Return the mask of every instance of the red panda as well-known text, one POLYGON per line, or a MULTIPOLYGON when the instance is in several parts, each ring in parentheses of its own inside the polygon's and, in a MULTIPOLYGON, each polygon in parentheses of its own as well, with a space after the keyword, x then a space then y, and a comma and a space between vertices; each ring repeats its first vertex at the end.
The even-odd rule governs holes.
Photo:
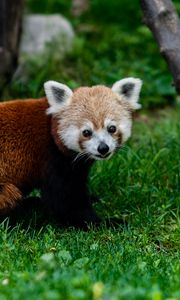
POLYGON ((126 78, 115 83, 112 88, 103 86, 81 87, 73 92, 70 88, 63 84, 52 81, 46 82, 44 86, 46 97, 39 99, 16 100, 0 103, 0 214, 5 213, 16 207, 33 189, 38 188, 41 192, 42 202, 48 211, 52 213, 59 222, 67 222, 73 225, 83 226, 88 223, 100 223, 99 219, 92 207, 88 194, 86 185, 89 168, 94 160, 109 159, 113 154, 131 136, 132 112, 140 107, 138 100, 142 84, 141 79, 131 78, 126 78))

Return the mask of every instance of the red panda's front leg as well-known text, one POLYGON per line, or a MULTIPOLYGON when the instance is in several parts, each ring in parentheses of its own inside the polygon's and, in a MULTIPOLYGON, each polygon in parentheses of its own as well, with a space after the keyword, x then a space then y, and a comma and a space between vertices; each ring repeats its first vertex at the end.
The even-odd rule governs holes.
MULTIPOLYGON (((100 224, 100 218, 98 217, 93 209, 92 204, 89 197, 87 189, 87 181, 88 175, 89 165, 86 161, 81 161, 74 165, 71 159, 64 157, 58 163, 58 159, 55 161, 52 160, 45 178, 44 183, 42 187, 42 201, 48 213, 52 214, 55 218, 60 224, 65 224, 85 228, 87 227, 87 224, 100 224)), ((55 158, 55 153, 52 157, 55 158)))
POLYGON ((9 212, 10 211, 15 208, 22 199, 22 195, 20 191, 17 187, 10 183, 0 183, 0 214, 5 214, 9 212))

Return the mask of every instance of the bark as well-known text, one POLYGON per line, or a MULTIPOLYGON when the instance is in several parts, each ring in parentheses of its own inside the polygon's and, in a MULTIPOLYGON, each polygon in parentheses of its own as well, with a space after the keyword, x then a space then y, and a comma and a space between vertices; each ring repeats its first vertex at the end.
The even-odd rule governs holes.
POLYGON ((0 0, 0 87, 8 79, 9 79, 15 68, 17 64, 18 52, 20 38, 21 30, 22 19, 23 5, 24 0, 0 0))
POLYGON ((175 9, 175 8, 170 0, 140 0, 141 6, 144 14, 144 18, 145 24, 149 27, 153 34, 158 44, 160 49, 160 53, 162 54, 166 61, 168 65, 173 76, 174 82, 175 87, 177 92, 180 93, 180 20, 175 9))

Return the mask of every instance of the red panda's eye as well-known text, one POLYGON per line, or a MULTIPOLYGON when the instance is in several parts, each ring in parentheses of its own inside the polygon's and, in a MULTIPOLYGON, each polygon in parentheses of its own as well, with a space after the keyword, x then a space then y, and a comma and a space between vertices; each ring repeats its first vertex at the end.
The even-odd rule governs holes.
POLYGON ((114 125, 112 125, 107 128, 107 129, 109 133, 115 133, 116 131, 116 126, 114 125))
POLYGON ((85 131, 84 129, 82 133, 84 137, 91 137, 92 135, 92 131, 87 129, 85 129, 85 131))

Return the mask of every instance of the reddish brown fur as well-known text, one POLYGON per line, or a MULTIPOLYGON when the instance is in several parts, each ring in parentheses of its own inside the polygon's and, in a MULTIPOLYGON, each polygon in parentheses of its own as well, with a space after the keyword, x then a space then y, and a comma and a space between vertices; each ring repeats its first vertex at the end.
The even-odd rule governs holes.
POLYGON ((1 213, 5 213, 9 211, 9 209, 16 207, 17 203, 22 200, 22 195, 18 188, 12 184, 8 183, 6 184, 2 184, 1 182, 0 189, 1 187, 0 198, 0 209, 1 213))
POLYGON ((42 167, 48 158, 47 150, 51 141, 50 128, 49 123, 51 118, 44 113, 48 107, 48 104, 46 98, 36 100, 32 99, 24 101, 21 100, 5 102, 0 104, 0 186, 3 186, 0 196, 0 209, 5 210, 5 206, 9 207, 14 206, 14 202, 19 200, 21 197, 21 191, 26 194, 33 188, 35 187, 43 175, 43 171, 42 167))
POLYGON ((130 107, 128 103, 122 102, 121 97, 114 93, 111 89, 104 86, 96 86, 91 88, 87 87, 82 87, 77 89, 74 93, 72 99, 72 103, 63 111, 62 111, 60 116, 57 116, 61 119, 66 120, 62 125, 61 129, 66 128, 69 124, 69 120, 73 122, 74 121, 76 126, 82 126, 83 122, 88 120, 92 122, 96 130, 104 126, 104 119, 106 118, 115 119, 119 119, 119 116, 122 115, 125 117, 131 117, 130 107))

